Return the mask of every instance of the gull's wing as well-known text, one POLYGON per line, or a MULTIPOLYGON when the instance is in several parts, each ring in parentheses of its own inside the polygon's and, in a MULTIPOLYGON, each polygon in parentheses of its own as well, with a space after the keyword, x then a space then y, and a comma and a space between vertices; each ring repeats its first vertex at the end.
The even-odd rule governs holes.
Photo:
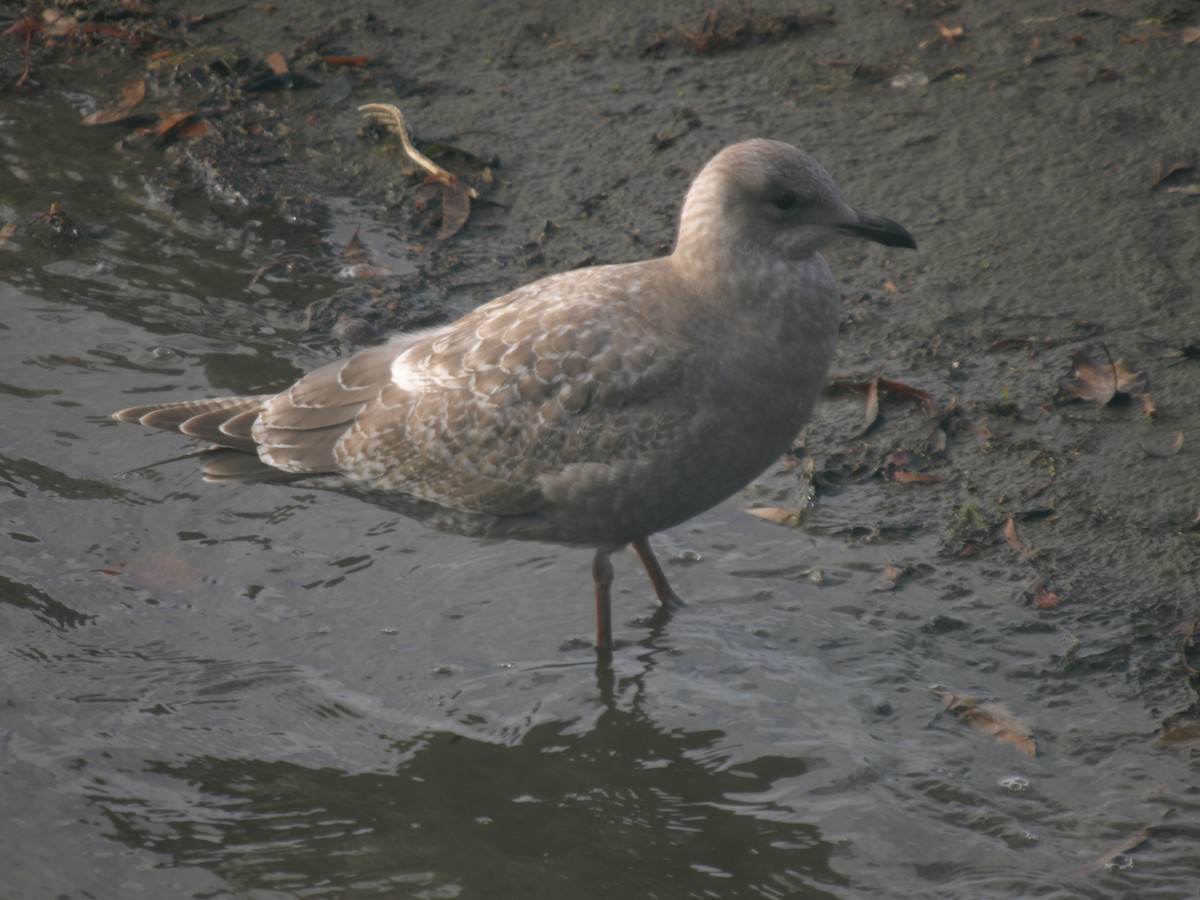
POLYGON ((636 299, 650 263, 598 268, 545 279, 511 293, 436 331, 395 341, 308 375, 291 388, 264 403, 253 433, 264 462, 297 473, 340 472, 375 489, 404 491, 445 506, 501 515, 543 512, 568 498, 555 496, 570 486, 559 483, 569 472, 590 464, 614 473, 673 445, 696 411, 661 400, 685 373, 689 350, 673 355, 657 323, 639 313, 636 299))

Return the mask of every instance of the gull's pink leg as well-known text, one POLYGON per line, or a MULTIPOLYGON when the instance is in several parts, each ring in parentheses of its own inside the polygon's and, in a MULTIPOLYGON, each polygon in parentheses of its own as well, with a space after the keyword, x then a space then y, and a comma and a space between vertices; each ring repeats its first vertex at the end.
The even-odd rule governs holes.
POLYGON ((610 593, 614 577, 614 571, 609 552, 597 550, 593 561, 592 570, 595 594, 596 622, 596 653, 603 657, 611 656, 613 647, 610 593))
POLYGON ((642 563, 651 583, 659 605, 665 609, 671 610, 680 608, 687 605, 672 589, 658 561, 655 556, 647 538, 643 537, 633 541, 632 546, 642 563))

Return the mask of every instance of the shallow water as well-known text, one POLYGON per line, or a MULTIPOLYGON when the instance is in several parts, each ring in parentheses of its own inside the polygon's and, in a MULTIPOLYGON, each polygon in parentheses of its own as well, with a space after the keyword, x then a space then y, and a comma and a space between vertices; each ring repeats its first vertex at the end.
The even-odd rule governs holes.
MULTIPOLYGON (((4 407, 0 643, 6 674, 0 728, 4 896, 222 896, 779 897, 1195 896, 1195 790, 1187 759, 1152 748, 1157 718, 1124 677, 1122 660, 1071 659, 1072 640, 1053 614, 1019 604, 1024 584, 1004 569, 938 558, 936 534, 853 540, 767 524, 743 512, 758 497, 784 490, 794 476, 776 472, 738 498, 655 540, 677 590, 693 604, 670 621, 657 617, 633 555, 618 556, 617 651, 612 671, 597 670, 592 652, 589 553, 534 544, 486 544, 435 532, 350 498, 280 487, 221 488, 202 483, 192 462, 121 474, 184 450, 185 441, 110 422, 108 412, 137 402, 277 388, 324 357, 296 339, 301 309, 338 286, 336 251, 315 249, 309 232, 202 201, 170 205, 146 178, 157 156, 113 149, 114 134, 80 128, 72 104, 12 103, 0 125, 4 186, 0 220, 23 224, 0 252, 0 402, 4 407), (935 685, 1000 701, 1036 733, 1036 759, 942 712, 935 685), (45 231, 23 227, 57 199, 86 230, 79 246, 54 246, 45 231), (312 271, 250 283, 265 262, 301 247, 315 260, 312 271), (899 591, 876 591, 887 562, 920 564, 899 591), (1167 816, 1152 842, 1103 863, 1106 851, 1167 816)), ((874 485, 856 485, 823 502, 823 521, 849 521, 883 499, 874 485)), ((344 219, 318 237, 345 242, 344 219)))

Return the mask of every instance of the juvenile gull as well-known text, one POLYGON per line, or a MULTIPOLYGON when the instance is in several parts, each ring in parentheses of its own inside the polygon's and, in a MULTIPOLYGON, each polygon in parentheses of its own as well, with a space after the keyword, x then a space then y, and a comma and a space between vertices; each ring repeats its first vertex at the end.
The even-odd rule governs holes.
POLYGON ((831 271, 817 250, 839 234, 915 250, 913 237, 898 223, 853 209, 817 161, 786 143, 757 139, 729 146, 707 163, 686 193, 675 249, 666 258, 559 273, 517 289, 440 328, 404 335, 311 372, 282 393, 157 404, 123 409, 113 417, 213 442, 203 475, 217 482, 301 481, 358 493, 443 528, 484 537, 525 538, 593 547, 597 651, 611 653, 611 554, 632 543, 662 607, 681 605, 650 548, 648 536, 708 509, 741 489, 784 453, 809 417, 824 384, 835 346, 839 296, 831 271))

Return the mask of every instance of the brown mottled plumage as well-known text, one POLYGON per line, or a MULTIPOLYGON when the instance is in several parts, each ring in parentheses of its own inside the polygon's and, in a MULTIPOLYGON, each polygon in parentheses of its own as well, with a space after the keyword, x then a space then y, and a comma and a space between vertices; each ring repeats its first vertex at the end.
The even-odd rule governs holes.
POLYGON ((520 288, 445 326, 396 338, 310 373, 280 394, 167 403, 122 410, 115 418, 205 439, 218 446, 203 470, 210 481, 245 482, 304 478, 385 500, 438 526, 476 535, 541 539, 595 547, 597 646, 605 654, 611 650, 611 553, 632 542, 663 606, 679 605, 648 544, 648 535, 686 520, 738 491, 784 452, 809 416, 824 384, 836 340, 838 291, 818 248, 839 234, 915 249, 914 240, 899 224, 855 211, 816 161, 787 143, 753 140, 727 147, 705 166, 687 193, 674 252, 661 259, 561 273, 520 288))

